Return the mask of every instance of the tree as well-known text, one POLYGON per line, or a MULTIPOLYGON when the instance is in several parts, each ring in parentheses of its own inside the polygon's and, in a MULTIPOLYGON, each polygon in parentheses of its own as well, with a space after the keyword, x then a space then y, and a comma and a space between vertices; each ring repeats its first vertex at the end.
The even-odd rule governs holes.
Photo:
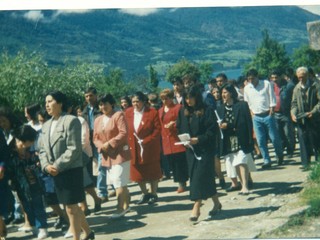
POLYGON ((213 71, 213 66, 211 62, 207 61, 205 62, 200 63, 199 68, 201 75, 200 81, 203 83, 207 83, 211 78, 213 71))
POLYGON ((197 65, 190 62, 183 58, 184 59, 182 59, 171 67, 169 69, 167 72, 165 79, 168 81, 172 82, 173 79, 178 77, 179 78, 183 78, 183 76, 187 75, 187 74, 192 76, 199 80, 201 75, 200 71, 197 65))
POLYGON ((311 67, 317 72, 319 72, 320 70, 320 51, 315 50, 311 49, 308 45, 302 45, 301 47, 297 48, 294 52, 292 56, 292 64, 294 68, 297 68, 301 66, 311 67))
POLYGON ((123 78, 123 74, 121 69, 112 69, 106 74, 103 67, 86 63, 70 64, 66 63, 65 66, 57 67, 49 67, 43 60, 42 55, 36 53, 26 54, 23 50, 15 56, 10 56, 5 52, 1 55, 0 64, 0 104, 9 105, 16 112, 22 112, 25 106, 31 103, 38 103, 43 105, 45 94, 50 90, 60 90, 65 93, 68 97, 70 104, 75 106, 84 102, 84 90, 90 86, 95 86, 99 93, 111 93, 117 99, 126 94, 134 89, 132 84, 126 83, 123 78))
POLYGON ((149 75, 150 87, 152 92, 156 92, 159 82, 158 75, 157 71, 151 66, 153 65, 149 65, 149 75))
POLYGON ((279 43, 275 40, 270 38, 268 31, 264 30, 262 33, 263 38, 261 44, 258 48, 256 54, 253 58, 252 62, 245 66, 245 71, 251 68, 256 68, 259 73, 262 77, 267 77, 271 70, 274 69, 285 70, 289 65, 290 60, 286 53, 285 46, 279 43))

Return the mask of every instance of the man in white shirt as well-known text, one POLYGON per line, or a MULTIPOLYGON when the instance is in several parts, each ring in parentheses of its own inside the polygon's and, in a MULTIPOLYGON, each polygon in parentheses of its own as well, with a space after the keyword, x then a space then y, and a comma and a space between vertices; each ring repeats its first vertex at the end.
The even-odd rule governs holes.
POLYGON ((283 165, 283 150, 281 140, 277 131, 274 116, 274 108, 276 105, 276 100, 273 89, 270 82, 267 80, 259 80, 257 70, 251 68, 247 73, 247 79, 248 83, 244 89, 244 100, 248 103, 252 116, 254 129, 259 147, 261 151, 262 156, 264 160, 264 164, 262 165, 262 169, 267 169, 271 167, 271 161, 268 150, 267 143, 267 134, 268 134, 274 146, 277 157, 277 161, 278 165, 283 165))

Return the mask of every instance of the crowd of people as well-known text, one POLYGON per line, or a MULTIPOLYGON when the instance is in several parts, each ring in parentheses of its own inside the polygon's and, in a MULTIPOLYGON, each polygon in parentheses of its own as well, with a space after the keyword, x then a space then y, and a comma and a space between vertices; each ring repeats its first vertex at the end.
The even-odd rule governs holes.
POLYGON ((312 75, 312 70, 301 66, 294 72, 293 68, 282 72, 276 69, 270 72, 269 79, 259 80, 258 70, 250 69, 246 75, 230 81, 224 73, 219 74, 208 82, 208 89, 193 76, 189 74, 171 79, 173 89, 165 89, 158 93, 145 94, 140 91, 117 100, 109 93, 98 93, 94 87, 88 88, 84 94, 86 105, 76 107, 68 102, 67 96, 60 91, 52 91, 46 94, 43 108, 37 103, 25 106, 26 121, 15 116, 7 105, 0 107, 0 237, 6 237, 6 224, 22 224, 17 231, 36 232, 38 240, 49 237, 46 207, 50 207, 57 216, 54 228, 66 230, 63 237, 77 239, 95 239, 95 233, 90 227, 85 217, 91 213, 86 202, 86 192, 94 199, 94 212, 99 212, 103 203, 107 202, 109 197, 116 195, 117 203, 115 211, 109 218, 114 219, 121 218, 130 211, 131 200, 129 182, 136 182, 140 188, 142 194, 135 204, 154 204, 159 200, 157 192, 160 179, 172 177, 177 186, 177 194, 187 191, 189 184, 190 200, 194 202, 189 218, 190 222, 196 222, 200 215, 200 210, 203 200, 212 198, 212 207, 207 216, 211 219, 223 209, 217 193, 216 179, 220 180, 219 185, 228 192, 237 191, 241 195, 247 195, 251 193, 253 181, 250 173, 257 170, 254 159, 263 158, 262 170, 272 169, 272 161, 268 151, 268 141, 272 143, 275 150, 277 165, 285 165, 296 149, 297 136, 300 146, 301 167, 303 171, 309 168, 312 155, 317 160, 320 143, 320 81, 312 75), (231 183, 228 187, 221 166, 221 160, 225 161, 226 173, 231 183))

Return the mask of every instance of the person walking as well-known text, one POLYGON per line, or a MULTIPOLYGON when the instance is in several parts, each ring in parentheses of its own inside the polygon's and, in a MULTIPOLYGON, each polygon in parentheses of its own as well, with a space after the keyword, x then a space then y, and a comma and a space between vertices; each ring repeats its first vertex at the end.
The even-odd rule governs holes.
POLYGON ((268 80, 259 80, 258 75, 258 71, 255 69, 250 69, 246 74, 248 82, 244 89, 244 99, 248 104, 251 112, 253 123, 254 131, 256 135, 257 140, 264 162, 261 169, 270 169, 272 164, 268 150, 267 142, 267 138, 269 134, 269 136, 273 144, 277 158, 278 165, 283 164, 283 150, 281 140, 278 132, 276 126, 274 115, 274 108, 276 105, 276 101, 274 93, 271 84, 268 80))
POLYGON ((133 107, 126 110, 125 114, 128 124, 128 139, 132 157, 130 169, 130 176, 131 180, 138 183, 143 194, 137 204, 143 204, 145 203, 152 204, 158 201, 157 191, 159 179, 162 177, 160 162, 160 137, 161 127, 157 110, 147 106, 147 97, 141 92, 137 92, 132 95, 132 101, 133 107), (146 186, 147 183, 150 183, 150 187, 149 192, 146 186))
POLYGON ((179 112, 177 123, 178 134, 187 134, 190 138, 186 144, 187 149, 186 154, 188 163, 190 182, 190 200, 194 202, 193 208, 189 220, 193 222, 197 221, 200 215, 200 209, 203 200, 211 198, 214 204, 213 208, 209 213, 209 217, 212 217, 220 211, 222 206, 217 195, 214 172, 214 163, 213 161, 216 147, 215 142, 215 134, 217 134, 218 128, 213 108, 204 103, 201 91, 197 86, 192 86, 187 91, 185 97, 186 104, 179 112))
POLYGON ((44 123, 41 134, 39 156, 42 170, 54 177, 55 190, 60 204, 64 204, 65 206, 74 240, 80 240, 81 228, 84 233, 84 240, 95 239, 95 234, 90 228, 84 214, 77 203, 84 202, 85 196, 83 182, 83 170, 81 138, 81 125, 79 119, 74 116, 66 114, 67 110, 67 98, 61 91, 52 91, 47 94, 45 99, 47 113, 53 118, 44 123))

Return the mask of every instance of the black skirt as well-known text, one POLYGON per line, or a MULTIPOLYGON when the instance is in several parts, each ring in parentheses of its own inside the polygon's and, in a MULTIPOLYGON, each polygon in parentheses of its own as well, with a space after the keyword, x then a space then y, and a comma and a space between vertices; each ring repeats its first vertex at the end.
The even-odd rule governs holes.
POLYGON ((64 171, 60 173, 56 176, 54 177, 54 181, 56 193, 60 204, 70 205, 73 204, 77 204, 85 200, 85 195, 83 183, 83 170, 82 166, 77 168, 73 168, 69 170, 64 171))

